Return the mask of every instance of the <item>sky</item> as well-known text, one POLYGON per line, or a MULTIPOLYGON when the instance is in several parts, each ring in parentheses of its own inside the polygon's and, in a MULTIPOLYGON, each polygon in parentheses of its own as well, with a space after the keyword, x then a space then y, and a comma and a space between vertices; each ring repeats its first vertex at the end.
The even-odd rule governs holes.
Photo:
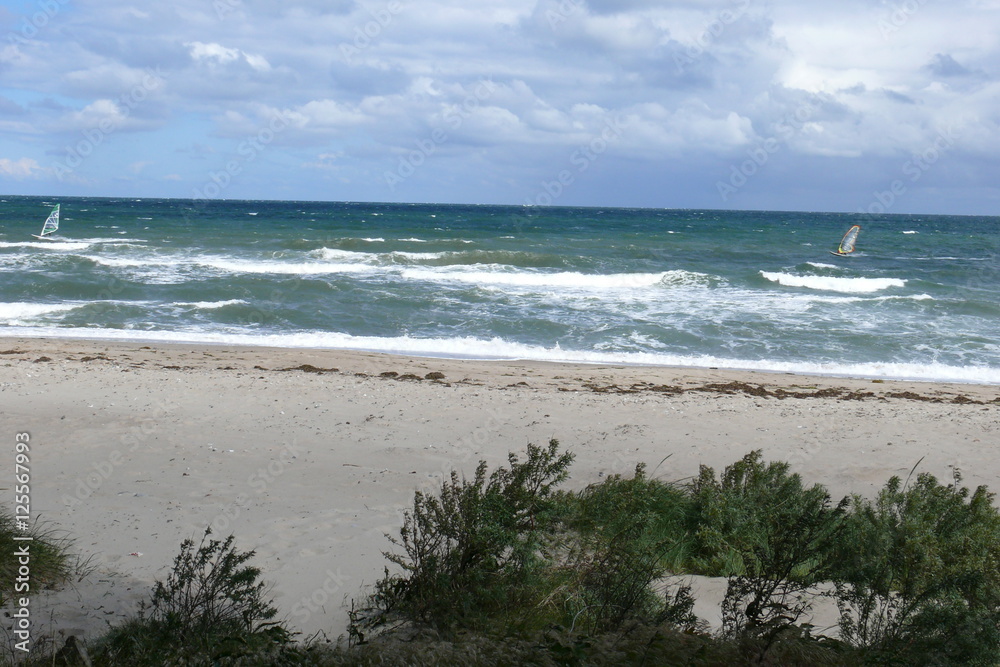
POLYGON ((156 3, 114 0, 0 0, 0 190, 2 194, 606 206, 998 215, 1000 202, 1000 0, 840 0, 834 3, 793 0, 299 0, 174 0, 156 3))

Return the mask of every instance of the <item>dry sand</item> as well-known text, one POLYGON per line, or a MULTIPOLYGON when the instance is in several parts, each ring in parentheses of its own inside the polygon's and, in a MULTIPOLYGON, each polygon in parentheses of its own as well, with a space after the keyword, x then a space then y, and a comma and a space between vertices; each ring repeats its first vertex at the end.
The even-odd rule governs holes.
MULTIPOLYGON (((395 535, 416 488, 432 491, 452 468, 471 473, 480 458, 495 466, 530 443, 542 445, 554 437, 577 456, 565 488, 581 488, 611 473, 629 473, 642 462, 662 480, 683 480, 697 474, 699 463, 721 469, 756 448, 769 460, 786 460, 809 482, 824 483, 836 499, 852 491, 871 496, 892 475, 906 476, 915 465, 946 480, 959 467, 966 485, 999 487, 1000 387, 902 382, 694 369, 426 359, 359 352, 7 338, 0 341, 0 422, 12 472, 14 433, 31 433, 32 513, 69 534, 80 554, 91 557, 92 573, 65 590, 32 601, 36 643, 42 633, 92 637, 136 608, 157 578, 164 578, 183 538, 198 539, 210 524, 219 538, 234 532, 240 550, 254 549, 277 606, 296 630, 336 637, 346 628, 345 599, 359 595, 382 574, 387 532, 395 535)), ((698 610, 709 617, 715 612, 703 602, 698 610)))

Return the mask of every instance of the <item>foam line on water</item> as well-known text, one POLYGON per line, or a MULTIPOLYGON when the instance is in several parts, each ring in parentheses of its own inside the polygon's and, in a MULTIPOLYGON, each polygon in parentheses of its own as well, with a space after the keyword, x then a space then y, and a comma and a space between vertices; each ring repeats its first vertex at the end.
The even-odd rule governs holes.
POLYGON ((678 355, 647 352, 637 353, 563 349, 558 346, 546 347, 506 341, 500 338, 486 339, 470 337, 445 338, 383 337, 353 336, 341 333, 320 332, 262 335, 250 333, 224 333, 204 331, 147 331, 104 329, 65 329, 45 327, 10 327, 3 332, 11 336, 39 336, 71 338, 242 345, 288 348, 337 349, 361 350, 428 357, 507 360, 526 360, 594 364, 619 364, 766 371, 813 375, 1000 384, 1000 367, 954 366, 935 363, 896 363, 888 362, 848 363, 780 362, 732 358, 710 355, 678 355))
POLYGON ((761 275, 766 279, 784 286, 793 287, 801 287, 818 290, 833 291, 844 293, 871 293, 895 287, 905 287, 906 280, 894 278, 858 278, 819 276, 805 276, 786 273, 760 271, 761 275))

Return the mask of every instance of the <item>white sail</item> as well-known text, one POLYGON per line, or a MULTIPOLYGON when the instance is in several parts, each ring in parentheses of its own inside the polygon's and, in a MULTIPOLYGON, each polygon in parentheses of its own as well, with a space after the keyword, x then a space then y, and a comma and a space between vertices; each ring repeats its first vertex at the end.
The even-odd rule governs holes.
POLYGON ((41 232, 37 237, 42 238, 57 231, 59 227, 59 216, 60 206, 57 204, 49 215, 44 224, 41 232))

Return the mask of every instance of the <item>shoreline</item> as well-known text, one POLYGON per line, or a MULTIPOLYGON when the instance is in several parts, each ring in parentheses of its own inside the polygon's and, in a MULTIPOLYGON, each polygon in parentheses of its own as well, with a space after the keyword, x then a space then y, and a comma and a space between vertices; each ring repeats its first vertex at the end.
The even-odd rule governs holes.
POLYGON ((48 342, 56 345, 75 342, 126 348, 144 347, 185 348, 197 347, 228 348, 263 351, 273 350, 294 353, 308 353, 338 355, 381 355, 400 358, 447 362, 495 364, 535 364, 559 366, 579 366, 585 368, 612 368, 657 369, 691 374, 717 372, 756 376, 783 375, 832 381, 836 380, 881 383, 900 383, 993 387, 1000 388, 1000 382, 986 382, 977 380, 925 378, 920 377, 834 372, 825 373, 806 370, 747 368, 722 364, 715 366, 702 366, 621 361, 552 360, 517 357, 459 355, 438 355, 397 350, 385 350, 362 348, 287 346, 252 343, 196 340, 190 341, 150 338, 124 338, 93 336, 48 336, 0 335, 0 347, 9 340, 23 344, 48 342))
POLYGON ((787 461, 807 484, 823 483, 835 500, 854 492, 870 497, 894 474, 905 478, 915 468, 947 481, 959 469, 965 486, 996 485, 1000 472, 996 433, 1000 430, 1000 386, 863 379, 746 371, 529 361, 484 361, 414 357, 357 351, 62 339, 0 339, 0 409, 7 432, 32 434, 32 513, 73 539, 77 553, 91 558, 96 572, 37 603, 37 619, 53 617, 51 632, 90 638, 134 610, 157 578, 164 579, 183 539, 198 541, 208 525, 218 539, 233 532, 238 548, 253 551, 281 614, 304 635, 323 631, 333 639, 346 630, 345 601, 361 595, 382 574, 388 534, 396 534, 417 489, 432 493, 452 470, 468 475, 482 459, 493 469, 530 443, 542 445, 554 438, 577 457, 562 488, 578 490, 611 474, 630 475, 641 462, 652 476, 674 482, 692 478, 703 464, 719 470, 759 448, 766 460, 787 461))

